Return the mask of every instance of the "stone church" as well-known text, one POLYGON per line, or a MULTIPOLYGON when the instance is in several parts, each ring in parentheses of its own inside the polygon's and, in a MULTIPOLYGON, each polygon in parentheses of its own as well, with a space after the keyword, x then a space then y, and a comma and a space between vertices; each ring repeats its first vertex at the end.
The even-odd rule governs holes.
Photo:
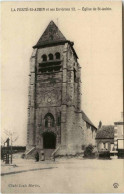
POLYGON ((83 148, 90 143, 95 144, 96 128, 86 115, 81 109, 81 68, 78 62, 78 57, 76 52, 73 46, 74 43, 66 39, 53 21, 51 21, 35 46, 33 46, 33 51, 32 55, 30 59, 30 75, 29 94, 28 115, 27 138, 27 148, 26 154, 27 158, 32 156, 33 158, 36 151, 39 155, 40 158, 43 153, 46 158, 52 157, 53 152, 55 156, 59 155, 73 155, 81 153, 83 148))

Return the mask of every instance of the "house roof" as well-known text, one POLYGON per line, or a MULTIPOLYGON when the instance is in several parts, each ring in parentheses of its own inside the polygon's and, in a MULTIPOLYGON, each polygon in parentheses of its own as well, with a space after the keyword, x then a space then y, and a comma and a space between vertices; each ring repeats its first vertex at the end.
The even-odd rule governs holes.
POLYGON ((54 43, 60 41, 58 42, 62 41, 66 41, 66 39, 59 29, 53 21, 51 21, 40 38, 37 43, 34 47, 39 47, 47 44, 54 43))
POLYGON ((102 126, 102 128, 98 130, 96 135, 96 139, 113 139, 114 137, 114 126, 110 125, 106 126, 102 126))
POLYGON ((97 129, 91 121, 84 112, 85 111, 80 111, 82 112, 82 116, 83 120, 89 124, 96 129, 97 129))

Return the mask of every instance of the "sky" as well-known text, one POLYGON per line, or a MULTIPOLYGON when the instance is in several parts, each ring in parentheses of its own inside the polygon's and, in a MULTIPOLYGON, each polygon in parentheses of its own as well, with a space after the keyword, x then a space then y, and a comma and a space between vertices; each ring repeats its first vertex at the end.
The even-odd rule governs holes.
POLYGON ((2 2, 1 22, 2 26, 2 50, 1 55, 2 60, 1 81, 1 91, 2 89, 1 101, 2 109, 1 107, 2 123, 1 127, 2 131, 2 137, 4 137, 4 129, 15 131, 19 137, 16 144, 21 145, 26 145, 27 115, 28 99, 29 73, 29 61, 33 50, 32 48, 37 42, 51 20, 53 20, 58 26, 60 30, 67 39, 74 42, 74 47, 79 58, 79 62, 81 66, 82 94, 82 108, 87 115, 97 128, 100 119, 104 125, 113 125, 115 121, 121 120, 121 115, 123 102, 122 77, 122 45, 121 12, 121 2, 108 2, 48 2, 2 2), (50 8, 70 8, 71 11, 17 11, 17 8, 50 8), (96 8, 96 11, 83 11, 84 8, 96 8), (111 10, 105 11, 107 10, 99 11, 103 8, 111 8, 111 10), (76 11, 72 11, 71 8, 75 8, 76 11))

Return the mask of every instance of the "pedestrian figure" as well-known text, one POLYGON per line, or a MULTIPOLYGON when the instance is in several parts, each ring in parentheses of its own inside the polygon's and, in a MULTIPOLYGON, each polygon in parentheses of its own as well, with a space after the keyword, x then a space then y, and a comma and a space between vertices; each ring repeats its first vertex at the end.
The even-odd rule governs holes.
POLYGON ((40 161, 39 160, 39 155, 38 151, 35 155, 36 162, 40 161))
POLYGON ((43 151, 41 151, 41 161, 44 161, 45 160, 45 156, 43 151))

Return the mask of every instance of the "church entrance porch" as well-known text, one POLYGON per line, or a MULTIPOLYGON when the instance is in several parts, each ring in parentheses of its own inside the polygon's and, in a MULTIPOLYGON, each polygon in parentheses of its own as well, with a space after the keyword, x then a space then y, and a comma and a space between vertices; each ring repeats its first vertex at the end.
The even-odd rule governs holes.
POLYGON ((52 154, 56 148, 56 135, 52 132, 46 132, 44 133, 43 134, 43 148, 44 152, 45 160, 49 160, 51 158, 52 154))
POLYGON ((52 132, 46 132, 44 133, 43 134, 43 149, 55 149, 56 147, 56 135, 52 132))

